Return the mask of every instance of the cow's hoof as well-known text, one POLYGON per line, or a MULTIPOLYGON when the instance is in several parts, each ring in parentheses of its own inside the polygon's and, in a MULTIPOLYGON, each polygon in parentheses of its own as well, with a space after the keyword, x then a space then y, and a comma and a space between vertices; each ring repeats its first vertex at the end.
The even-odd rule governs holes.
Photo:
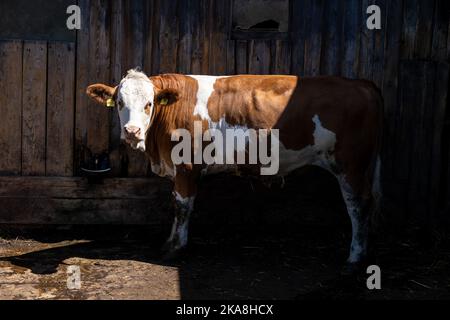
POLYGON ((161 255, 161 260, 164 262, 173 262, 177 260, 180 256, 178 251, 177 250, 175 251, 171 251, 163 252, 162 257, 161 255))
POLYGON ((169 242, 167 242, 161 249, 161 260, 165 262, 171 262, 180 259, 185 251, 184 248, 176 248, 176 247, 173 243, 169 242))

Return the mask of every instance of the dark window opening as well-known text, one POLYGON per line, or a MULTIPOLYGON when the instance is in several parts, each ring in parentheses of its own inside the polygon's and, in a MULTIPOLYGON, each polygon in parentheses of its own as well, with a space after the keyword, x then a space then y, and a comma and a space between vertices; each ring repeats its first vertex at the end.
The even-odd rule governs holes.
POLYGON ((289 0, 235 0, 233 4, 232 13, 232 37, 236 39, 259 39, 264 38, 275 39, 286 36, 289 31, 289 0))
MULTIPOLYGON (((274 20, 270 19, 271 20, 266 20, 262 22, 256 24, 252 26, 245 30, 254 31, 268 31, 279 32, 280 23, 274 20)), ((238 27, 237 28, 239 30, 243 30, 238 27)))

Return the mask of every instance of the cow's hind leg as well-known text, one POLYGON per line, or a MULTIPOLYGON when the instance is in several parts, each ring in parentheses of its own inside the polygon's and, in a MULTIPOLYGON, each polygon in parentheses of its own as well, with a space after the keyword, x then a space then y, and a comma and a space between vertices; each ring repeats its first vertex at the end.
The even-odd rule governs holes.
POLYGON ((356 192, 347 181, 346 178, 341 176, 338 179, 345 204, 351 221, 352 231, 352 237, 348 262, 349 264, 354 265, 359 264, 367 258, 369 230, 369 217, 370 213, 371 197, 370 193, 366 196, 364 192, 356 192))

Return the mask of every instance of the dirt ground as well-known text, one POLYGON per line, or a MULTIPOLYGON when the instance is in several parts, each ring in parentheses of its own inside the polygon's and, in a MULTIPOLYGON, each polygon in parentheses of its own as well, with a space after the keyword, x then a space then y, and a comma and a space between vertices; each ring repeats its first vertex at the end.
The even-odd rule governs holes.
MULTIPOLYGON (((342 275, 341 270, 347 254, 348 238, 344 230, 326 230, 309 226, 303 229, 268 231, 265 227, 251 230, 239 228, 227 228, 215 230, 194 229, 189 250, 177 261, 169 263, 161 261, 159 248, 164 238, 163 233, 141 227, 65 227, 19 233, 33 236, 33 240, 9 238, 0 240, 0 299, 353 299, 450 299, 450 246, 445 246, 442 240, 439 248, 425 249, 410 241, 382 242, 378 244, 377 262, 382 269, 382 290, 371 291, 366 288, 366 277, 364 273, 354 276, 342 275), (81 290, 71 290, 67 288, 67 269, 69 265, 79 266, 81 271, 81 290)), ((16 235, 18 231, 8 232, 16 235)))
MULTIPOLYGON (((320 299, 450 299, 450 232, 434 233, 431 242, 424 240, 417 228, 402 226, 402 231, 380 227, 377 233, 375 263, 381 267, 381 290, 371 291, 366 287, 367 273, 363 272, 353 276, 343 275, 342 270, 348 254, 350 239, 350 224, 336 181, 321 172, 307 171, 300 177, 287 178, 284 188, 265 189, 244 179, 215 177, 207 187, 201 188, 191 223, 189 248, 178 260, 171 262, 162 261, 160 249, 170 230, 170 225, 159 227, 129 226, 0 226, 0 299, 320 299), (72 265, 79 266, 81 273, 81 289, 69 290, 67 286, 67 268, 72 265)), ((384 210, 386 219, 399 215, 394 211, 384 210)))

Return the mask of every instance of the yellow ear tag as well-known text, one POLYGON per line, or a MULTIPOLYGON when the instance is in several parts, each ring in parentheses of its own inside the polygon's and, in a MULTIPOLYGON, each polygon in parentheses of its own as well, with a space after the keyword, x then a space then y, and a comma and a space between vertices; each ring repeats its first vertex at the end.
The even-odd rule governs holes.
POLYGON ((110 108, 114 108, 115 106, 115 101, 111 98, 107 100, 106 103, 106 107, 110 108))
POLYGON ((168 103, 168 99, 166 98, 162 98, 160 101, 160 105, 167 105, 168 103))

